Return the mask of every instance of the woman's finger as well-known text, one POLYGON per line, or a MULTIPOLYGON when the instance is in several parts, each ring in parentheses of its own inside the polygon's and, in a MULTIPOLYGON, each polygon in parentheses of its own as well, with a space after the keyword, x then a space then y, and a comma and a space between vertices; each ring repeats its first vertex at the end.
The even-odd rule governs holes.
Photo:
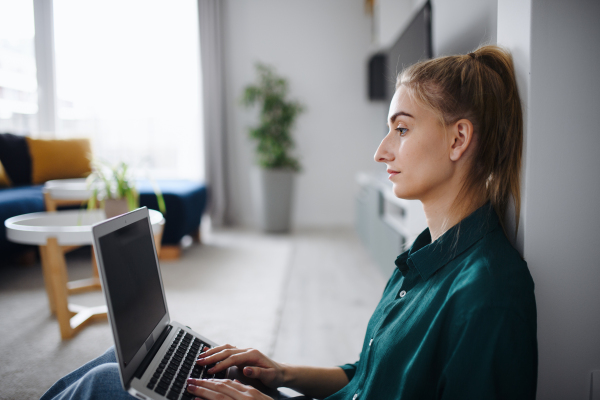
POLYGON ((245 376, 260 380, 267 384, 275 379, 276 371, 274 368, 253 367, 245 366, 242 371, 245 376))
MULTIPOLYGON (((249 351, 244 350, 244 351, 233 353, 229 356, 216 364, 214 367, 208 370, 208 373, 215 374, 228 368, 233 366, 237 366, 249 364, 254 364, 258 361, 255 352, 249 351)), ((207 364, 204 361, 203 359, 203 364, 207 364)))
POLYGON ((231 399, 236 400, 245 398, 244 394, 249 390, 243 385, 239 384, 231 385, 232 381, 228 380, 206 380, 188 379, 188 392, 197 396, 210 400, 216 399, 221 400, 227 400, 231 399), (224 394, 225 398, 222 397, 224 394))
POLYGON ((237 400, 233 398, 222 393, 217 392, 209 389, 202 386, 188 385, 187 391, 195 396, 197 396, 196 399, 211 400, 237 400))
POLYGON ((241 349, 237 349, 226 349, 214 354, 200 358, 195 362, 199 365, 206 365, 215 364, 220 362, 235 354, 245 352, 245 350, 241 349))
POLYGON ((227 380, 229 379, 222 380, 214 379, 210 379, 209 382, 214 381, 218 382, 219 381, 223 382, 226 385, 230 386, 246 396, 250 396, 254 399, 267 399, 271 400, 271 398, 261 392, 257 389, 249 385, 242 384, 239 380, 227 380))
POLYGON ((203 381, 210 382, 220 382, 233 388, 241 392, 246 392, 254 388, 251 386, 242 384, 241 382, 237 380, 223 379, 206 379, 203 381))
MULTIPOLYGON (((220 346, 214 347, 200 353, 198 357, 200 358, 202 357, 206 357, 227 349, 235 349, 236 347, 229 344, 225 344, 220 346)), ((205 348, 203 350, 207 348, 205 346, 205 348)))

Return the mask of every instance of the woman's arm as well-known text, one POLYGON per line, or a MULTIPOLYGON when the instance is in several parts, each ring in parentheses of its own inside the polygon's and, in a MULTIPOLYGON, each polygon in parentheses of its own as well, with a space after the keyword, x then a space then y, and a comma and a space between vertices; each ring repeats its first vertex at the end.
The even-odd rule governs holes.
POLYGON ((270 388, 289 387, 311 397, 324 398, 338 391, 349 382, 345 372, 340 367, 333 367, 327 368, 289 365, 275 362, 256 349, 238 349, 230 345, 223 345, 208 350, 200 354, 197 364, 202 365, 208 365, 217 364, 207 372, 214 374, 236 365, 241 368, 245 376, 259 380, 270 388))
POLYGON ((341 389, 349 383, 346 373, 340 367, 319 367, 301 366, 283 365, 283 382, 282 387, 287 387, 295 390, 309 397, 321 399, 333 394, 341 389))

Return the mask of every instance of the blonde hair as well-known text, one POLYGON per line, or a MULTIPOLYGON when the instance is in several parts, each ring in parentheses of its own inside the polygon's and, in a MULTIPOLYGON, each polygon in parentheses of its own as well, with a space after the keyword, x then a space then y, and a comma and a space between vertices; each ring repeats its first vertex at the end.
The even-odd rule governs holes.
POLYGON ((420 62, 407 68, 399 74, 395 88, 405 86, 416 101, 433 110, 439 115, 442 122, 447 126, 461 119, 467 119, 473 124, 475 149, 466 179, 453 205, 453 209, 461 213, 471 209, 478 203, 489 200, 498 214, 502 226, 506 233, 504 223, 510 200, 514 198, 516 226, 515 233, 518 229, 521 199, 520 188, 520 177, 523 140, 523 120, 521 104, 514 73, 512 58, 508 51, 493 45, 485 45, 466 55, 447 56, 420 62))

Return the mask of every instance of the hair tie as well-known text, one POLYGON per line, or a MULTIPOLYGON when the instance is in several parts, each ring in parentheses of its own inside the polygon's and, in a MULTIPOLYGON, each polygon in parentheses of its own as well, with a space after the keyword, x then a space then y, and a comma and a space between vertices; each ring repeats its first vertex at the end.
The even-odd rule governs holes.
POLYGON ((471 58, 476 59, 476 55, 475 54, 471 52, 471 53, 468 54, 471 58))

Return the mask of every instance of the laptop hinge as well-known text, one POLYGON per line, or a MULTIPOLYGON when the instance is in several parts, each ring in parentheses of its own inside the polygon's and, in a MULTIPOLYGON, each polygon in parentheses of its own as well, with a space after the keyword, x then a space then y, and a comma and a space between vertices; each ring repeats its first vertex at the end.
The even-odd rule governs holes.
POLYGON ((173 327, 171 325, 167 325, 158 338, 148 353, 139 366, 134 375, 135 378, 141 379, 147 368, 160 348, 167 337, 169 333, 173 327))

